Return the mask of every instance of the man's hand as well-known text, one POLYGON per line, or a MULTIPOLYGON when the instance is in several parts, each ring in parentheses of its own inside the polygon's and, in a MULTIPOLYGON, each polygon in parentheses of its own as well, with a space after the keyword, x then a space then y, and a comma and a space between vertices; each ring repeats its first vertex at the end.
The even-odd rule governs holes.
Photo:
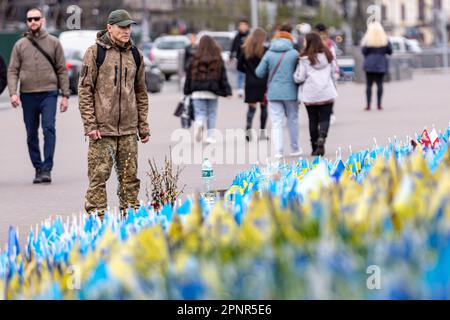
POLYGON ((89 137, 91 139, 95 141, 99 139, 102 139, 101 135, 99 130, 96 130, 92 131, 87 134, 89 137))
POLYGON ((21 103, 20 98, 16 95, 12 95, 10 98, 11 103, 14 108, 18 107, 21 103))
POLYGON ((147 136, 141 139, 141 143, 143 143, 144 144, 149 142, 150 138, 150 137, 148 134, 147 136))
POLYGON ((68 110, 69 102, 68 104, 68 99, 67 97, 63 97, 60 104, 60 112, 63 113, 67 111, 68 110))

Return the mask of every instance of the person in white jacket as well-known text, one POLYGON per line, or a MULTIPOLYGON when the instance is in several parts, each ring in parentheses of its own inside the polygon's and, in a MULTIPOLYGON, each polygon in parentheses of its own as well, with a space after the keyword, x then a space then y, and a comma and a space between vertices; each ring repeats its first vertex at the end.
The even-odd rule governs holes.
POLYGON ((309 126, 312 149, 312 156, 323 156, 325 153, 325 142, 327 137, 330 124, 330 118, 334 101, 337 97, 335 81, 335 67, 333 54, 323 42, 319 34, 315 32, 306 34, 304 48, 305 48, 300 56, 300 60, 294 75, 294 79, 296 83, 300 84, 299 91, 299 101, 303 101, 307 109, 309 120, 309 126))

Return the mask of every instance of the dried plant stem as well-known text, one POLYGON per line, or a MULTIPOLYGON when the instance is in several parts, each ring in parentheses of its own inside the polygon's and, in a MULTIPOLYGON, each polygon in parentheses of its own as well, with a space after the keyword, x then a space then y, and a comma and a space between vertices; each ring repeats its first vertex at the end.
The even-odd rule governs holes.
MULTIPOLYGON (((148 160, 150 169, 147 174, 151 181, 152 190, 151 193, 151 204, 155 211, 160 210, 164 205, 169 204, 174 205, 179 197, 184 191, 186 183, 180 191, 178 188, 178 182, 181 174, 184 169, 177 166, 175 170, 174 168, 171 155, 171 147, 169 158, 165 155, 164 166, 161 170, 159 170, 155 160, 148 160)), ((150 201, 148 186, 146 188, 147 196, 147 200, 150 201)))

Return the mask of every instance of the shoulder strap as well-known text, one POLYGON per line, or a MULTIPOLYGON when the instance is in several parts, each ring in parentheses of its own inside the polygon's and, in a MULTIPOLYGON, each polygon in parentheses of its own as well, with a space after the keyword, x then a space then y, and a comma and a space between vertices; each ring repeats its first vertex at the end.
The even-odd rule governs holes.
POLYGON ((54 61, 48 53, 31 37, 27 37, 27 38, 37 50, 41 52, 42 54, 48 61, 51 65, 55 73, 57 81, 57 86, 59 90, 60 87, 59 79, 58 75, 58 72, 54 61))
POLYGON ((140 54, 136 46, 133 45, 131 49, 136 66, 138 70, 139 70, 141 63, 141 59, 140 54))
POLYGON ((96 73, 97 75, 95 79, 93 79, 94 93, 95 91, 97 81, 98 75, 100 68, 104 61, 106 56, 106 49, 102 46, 97 43, 96 61, 97 73, 96 73))
MULTIPOLYGON (((106 55, 106 49, 102 46, 97 43, 96 65, 97 67, 97 75, 98 77, 98 73, 101 66, 104 62, 106 55)), ((135 77, 135 82, 137 79, 138 72, 141 64, 141 59, 140 54, 136 46, 133 45, 131 48, 132 53, 137 69, 135 77)), ((94 90, 96 86, 96 80, 95 78, 94 85, 94 90)))
POLYGON ((267 84, 269 86, 278 70, 282 62, 283 61, 286 54, 286 50, 285 52, 283 52, 279 60, 270 77, 267 84))
POLYGON ((136 66, 135 80, 135 84, 137 82, 138 78, 138 73, 140 68, 141 62, 141 57, 139 51, 136 46, 133 45, 131 49, 136 66))
POLYGON ((105 59, 106 55, 106 50, 104 47, 97 43, 97 49, 96 60, 97 70, 99 70, 99 69, 103 63, 105 59))

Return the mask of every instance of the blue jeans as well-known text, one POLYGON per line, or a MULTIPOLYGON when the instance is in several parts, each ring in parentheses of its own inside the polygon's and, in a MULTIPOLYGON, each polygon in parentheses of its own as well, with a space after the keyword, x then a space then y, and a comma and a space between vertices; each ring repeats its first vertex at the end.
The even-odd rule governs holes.
POLYGON ((56 136, 55 121, 56 117, 57 101, 58 91, 48 91, 50 92, 30 93, 21 93, 20 97, 21 99, 23 111, 23 116, 27 133, 27 142, 30 158, 35 169, 38 169, 51 171, 53 167, 53 159, 55 150, 56 136), (39 137, 38 132, 40 120, 41 122, 44 138, 44 161, 42 161, 39 143, 39 137))
POLYGON ((246 74, 242 72, 238 71, 237 72, 237 89, 244 89, 246 77, 246 74))
POLYGON ((269 101, 269 112, 271 120, 272 126, 272 140, 274 149, 276 154, 283 155, 283 123, 286 116, 287 118, 287 122, 290 140, 291 152, 297 152, 300 150, 298 142, 299 128, 299 124, 298 120, 299 114, 299 106, 297 101, 269 101))
POLYGON ((193 99, 194 112, 195 116, 195 122, 199 125, 203 125, 206 121, 208 130, 208 137, 213 137, 212 129, 215 129, 215 126, 217 114, 218 99, 193 99))

